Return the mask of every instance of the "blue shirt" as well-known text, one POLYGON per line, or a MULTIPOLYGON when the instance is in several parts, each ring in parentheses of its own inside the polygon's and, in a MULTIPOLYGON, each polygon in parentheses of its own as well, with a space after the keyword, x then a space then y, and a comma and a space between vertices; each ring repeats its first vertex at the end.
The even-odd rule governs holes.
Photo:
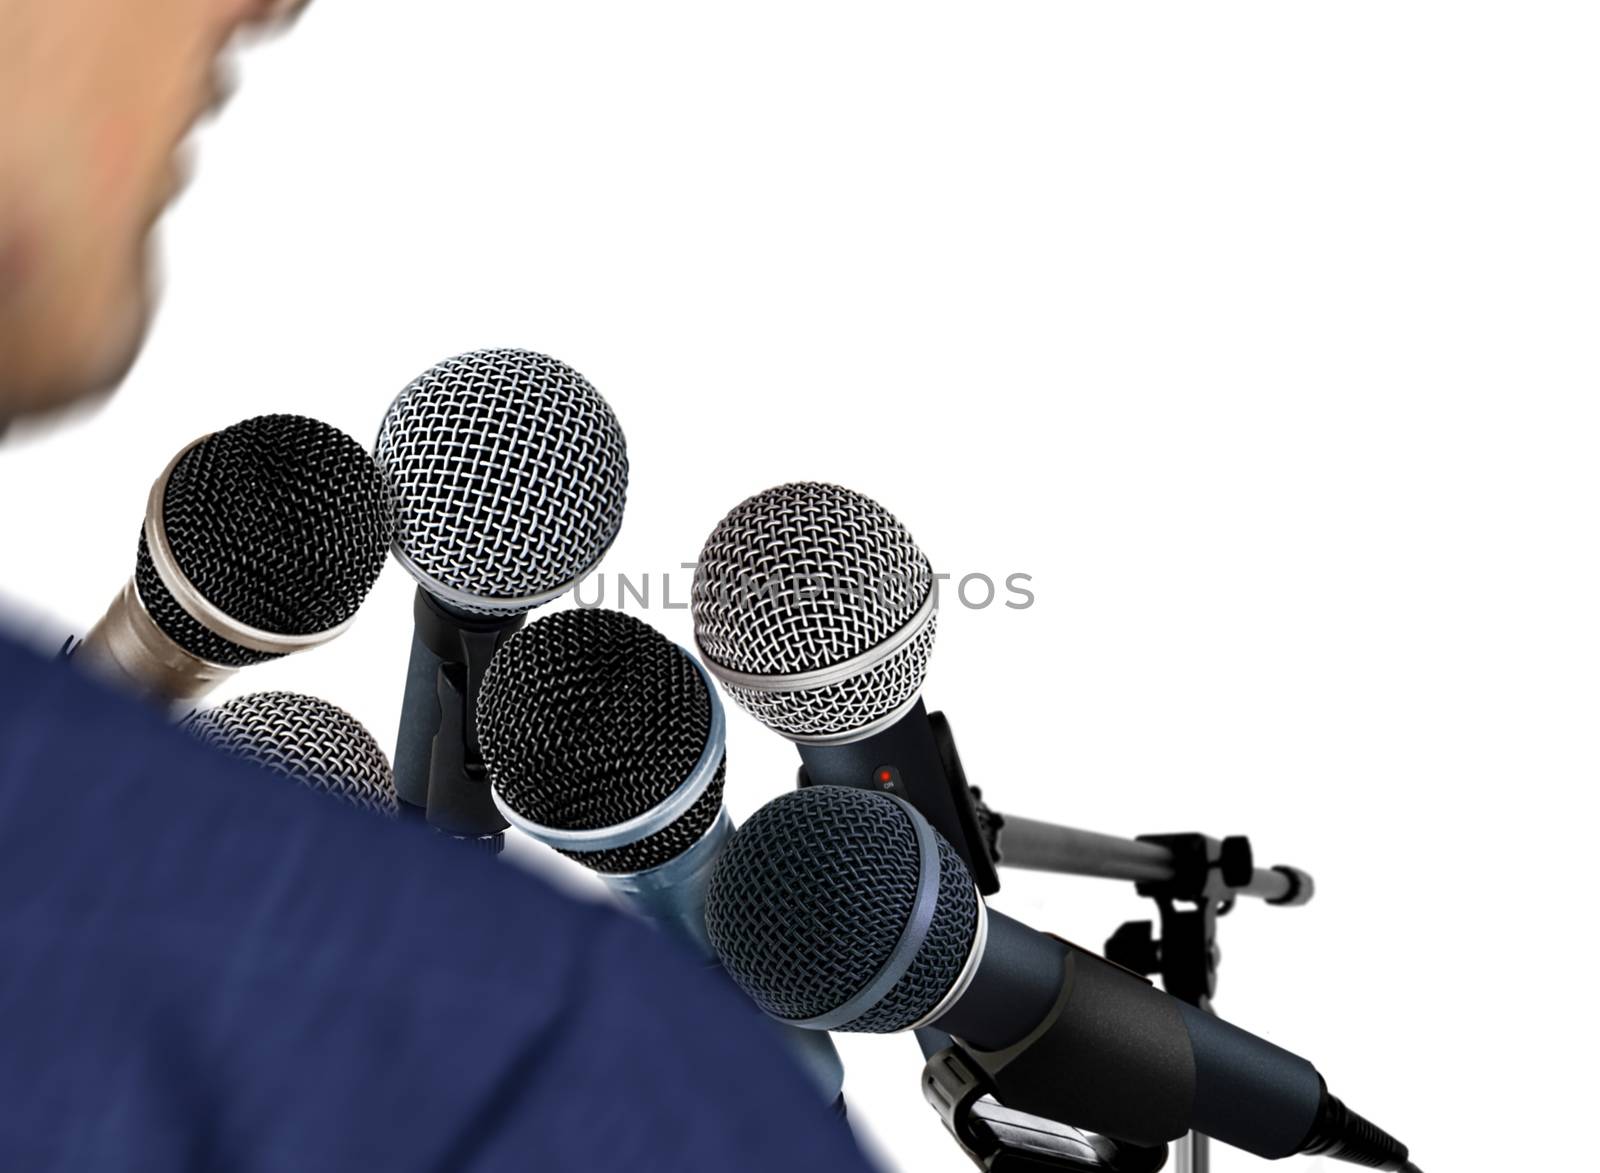
POLYGON ((850 1137, 735 988, 645 926, 421 829, 387 823, 222 756, 167 725, 160 715, 0 638, 0 1167, 9 1170, 296 1170, 525 1170, 866 1171, 850 1137))

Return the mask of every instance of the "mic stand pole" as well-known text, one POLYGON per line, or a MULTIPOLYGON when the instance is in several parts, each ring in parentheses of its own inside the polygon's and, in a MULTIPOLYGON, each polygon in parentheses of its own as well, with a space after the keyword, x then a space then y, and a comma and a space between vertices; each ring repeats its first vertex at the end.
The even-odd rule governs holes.
POLYGON ((1152 835, 1128 839, 990 811, 981 801, 981 792, 972 788, 986 845, 999 866, 1135 882, 1141 895, 1155 897, 1164 892, 1176 899, 1197 899, 1208 894, 1219 897, 1254 896, 1274 905, 1295 906, 1308 902, 1314 893, 1314 882, 1305 871, 1285 865, 1256 869, 1249 840, 1241 835, 1217 841, 1200 834, 1152 835))
MULTIPOLYGON (((1216 867, 1207 867, 1200 895, 1185 897, 1177 893, 1187 887, 1172 880, 1142 880, 1137 891, 1156 900, 1161 922, 1160 938, 1155 938, 1151 921, 1130 921, 1121 926, 1106 943, 1105 956, 1143 975, 1159 971, 1165 990, 1210 1014, 1220 956, 1216 940, 1217 918, 1233 908, 1234 896, 1215 890, 1226 885, 1214 881, 1227 873, 1222 850, 1216 851, 1216 867), (1189 900, 1190 907, 1178 908, 1177 899, 1189 900)), ((1175 1173, 1210 1173, 1209 1138, 1192 1132, 1175 1144, 1175 1173)), ((1196 835, 1189 847, 1211 859, 1213 842, 1196 835)), ((1229 840, 1234 852, 1248 852, 1247 841, 1241 850, 1238 840, 1229 840)), ((1249 869, 1236 857, 1232 862, 1241 875, 1249 869)))

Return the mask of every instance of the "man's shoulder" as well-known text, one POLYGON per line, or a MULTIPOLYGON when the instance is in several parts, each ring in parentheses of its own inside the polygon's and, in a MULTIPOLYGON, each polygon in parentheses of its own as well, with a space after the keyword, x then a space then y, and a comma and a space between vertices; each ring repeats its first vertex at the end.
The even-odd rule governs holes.
POLYGON ((536 878, 413 825, 396 825, 221 755, 168 724, 160 714, 0 637, 0 953, 0 1012, 11 1025, 0 1055, 0 1090, 20 1128, 0 1120, 0 1165, 47 1169, 108 1167, 194 1168, 197 1136, 209 1146, 201 1165, 242 1170, 381 1168, 523 1169, 538 1153, 546 1167, 612 1169, 862 1168, 849 1139, 732 986, 616 910, 568 897, 536 878), (116 1114, 85 1118, 83 1104, 117 1105, 116 1114))
POLYGON ((314 892, 320 917, 341 922, 346 943, 373 933, 389 952, 430 953, 415 933, 384 934, 389 922, 433 923, 433 937, 458 954, 473 941, 493 941, 496 917, 536 915, 547 932, 583 935, 583 925, 603 912, 425 830, 387 822, 221 753, 172 724, 161 711, 102 686, 61 658, 46 657, 0 635, 0 860, 21 884, 49 885, 64 914, 82 916, 144 896, 216 936, 248 937, 251 916, 278 923, 277 949, 287 957, 302 947, 328 953, 324 930, 309 920, 297 925, 286 904, 314 892), (129 872, 121 889, 99 882, 111 868, 129 872), (261 881, 269 877, 284 904, 273 905, 261 881))

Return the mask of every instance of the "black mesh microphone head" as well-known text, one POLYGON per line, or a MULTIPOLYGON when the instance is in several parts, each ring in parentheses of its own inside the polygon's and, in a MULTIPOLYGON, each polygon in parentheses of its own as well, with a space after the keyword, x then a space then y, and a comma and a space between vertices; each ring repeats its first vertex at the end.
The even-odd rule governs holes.
POLYGON ((553 358, 525 350, 493 349, 469 353, 440 363, 416 379, 394 400, 381 426, 374 454, 393 487, 397 520, 395 556, 430 594, 451 607, 471 613, 512 614, 525 611, 565 590, 597 564, 621 526, 629 468, 623 432, 608 404, 581 374, 553 358))
POLYGON ((619 611, 579 608, 542 616, 513 636, 497 650, 479 693, 476 727, 498 801, 518 825, 595 871, 616 874, 642 872, 674 859, 704 836, 721 810, 725 765, 718 705, 694 659, 649 625, 619 611), (565 846, 558 832, 593 831, 620 826, 647 814, 711 770, 703 792, 676 818, 630 842, 593 850, 565 846))
POLYGON ((275 691, 245 695, 193 716, 187 727, 196 735, 228 753, 387 817, 396 817, 400 810, 392 771, 385 754, 368 731, 352 716, 324 700, 291 692, 275 691))
POLYGON ((896 977, 886 966, 913 919, 920 880, 934 901, 925 936, 902 974, 882 994, 845 1021, 827 1023, 830 1029, 886 1033, 905 1029, 929 1015, 954 987, 971 953, 980 918, 979 896, 958 854, 908 805, 884 793, 820 785, 790 792, 764 806, 735 833, 718 860, 707 895, 706 920, 710 939, 725 969, 762 1009, 774 1017, 799 1022, 831 1015, 862 997, 871 985, 896 977))
POLYGON ((876 501, 840 486, 811 482, 781 485, 745 500, 719 523, 703 547, 693 579, 692 610, 696 639, 707 665, 739 704, 767 726, 799 742, 855 741, 892 722, 914 703, 922 687, 935 633, 934 577, 928 560, 902 524, 876 501))
MULTIPOLYGON (((296 415, 271 415, 252 418, 212 434, 184 453, 165 485, 162 521, 176 564, 205 600, 240 624, 281 635, 310 635, 336 628, 356 613, 380 572, 394 530, 386 486, 375 463, 358 442, 329 424, 296 415)), ((275 654, 245 648, 208 629, 186 612, 159 578, 144 532, 140 533, 135 579, 140 600, 158 626, 183 649, 214 664, 236 667, 276 658, 275 654)))

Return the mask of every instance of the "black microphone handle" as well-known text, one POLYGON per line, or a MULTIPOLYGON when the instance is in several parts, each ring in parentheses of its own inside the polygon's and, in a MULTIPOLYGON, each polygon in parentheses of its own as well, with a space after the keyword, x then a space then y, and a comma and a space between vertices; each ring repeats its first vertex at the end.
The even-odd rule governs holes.
POLYGON ((476 736, 475 711, 477 692, 495 650, 525 623, 526 613, 504 616, 469 615, 449 608, 418 587, 414 603, 414 630, 393 764, 397 791, 402 802, 429 813, 429 821, 451 835, 484 838, 502 831, 506 825, 493 806, 476 736))
POLYGON ((393 762, 397 791, 402 803, 424 810, 427 805, 433 741, 439 722, 438 677, 443 660, 429 649, 418 626, 414 628, 393 762))
POLYGON ((992 1081, 998 1101, 1015 1110, 1061 1120, 1135 1144, 1156 1145, 1195 1131, 1270 1160, 1304 1152, 1324 1152, 1376 1168, 1405 1169, 1406 1149, 1329 1096, 1323 1078, 1308 1061, 1156 989, 1145 980, 1093 954, 1032 929, 990 909, 985 950, 967 990, 934 1025, 956 1037, 992 1081))

